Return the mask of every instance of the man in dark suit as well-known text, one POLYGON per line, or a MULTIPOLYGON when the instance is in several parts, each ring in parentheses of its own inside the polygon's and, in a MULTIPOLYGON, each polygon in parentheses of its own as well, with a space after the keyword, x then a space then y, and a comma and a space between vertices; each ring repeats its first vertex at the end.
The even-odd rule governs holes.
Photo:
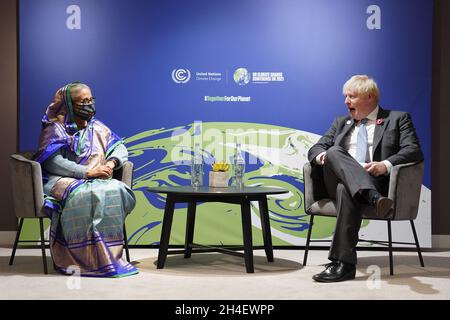
POLYGON ((343 86, 343 92, 349 115, 337 117, 328 131, 308 152, 308 158, 313 168, 313 179, 323 182, 321 191, 326 193, 328 197, 335 200, 337 215, 336 226, 329 254, 330 263, 326 265, 325 270, 313 276, 314 280, 321 282, 334 282, 355 279, 357 258, 355 249, 358 241, 358 234, 362 219, 362 209, 371 205, 375 214, 381 217, 385 216, 392 207, 392 200, 386 197, 388 190, 389 174, 393 165, 424 160, 423 156, 410 115, 405 112, 384 110, 378 105, 379 91, 374 80, 365 75, 357 75, 350 78, 343 86))

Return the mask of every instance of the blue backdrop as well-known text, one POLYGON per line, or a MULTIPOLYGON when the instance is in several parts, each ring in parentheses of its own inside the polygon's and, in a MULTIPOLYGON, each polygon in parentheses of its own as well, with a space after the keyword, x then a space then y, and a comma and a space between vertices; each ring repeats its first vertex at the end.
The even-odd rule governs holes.
POLYGON ((375 78, 381 90, 381 105, 385 108, 409 111, 412 115, 426 156, 425 184, 430 188, 430 121, 432 0, 379 0, 375 2, 381 9, 381 29, 369 30, 366 25, 366 9, 374 1, 354 0, 328 0, 302 1, 296 0, 158 1, 136 0, 20 0, 20 149, 36 148, 42 114, 58 88, 71 81, 82 80, 90 85, 97 99, 98 117, 124 137, 150 128, 171 127, 197 120, 268 123, 323 134, 328 128, 335 116, 346 112, 341 92, 342 84, 353 74, 369 74, 375 78), (233 72, 240 67, 259 72, 283 72, 284 82, 239 86, 232 80, 233 72), (173 82, 171 74, 175 68, 187 68, 192 72, 222 72, 222 81, 195 81, 195 73, 184 86, 173 82), (225 108, 202 100, 206 96, 252 96, 251 103, 228 103, 225 108), (66 7, 76 3, 81 9, 81 29, 68 29, 66 7))
MULTIPOLYGON (((36 149, 42 115, 57 89, 72 81, 81 80, 91 87, 97 102, 97 116, 123 138, 129 138, 149 130, 185 126, 198 120, 208 123, 252 123, 294 129, 321 135, 328 129, 335 117, 346 113, 342 91, 342 84, 353 74, 367 74, 375 78, 381 91, 381 106, 386 109, 403 110, 411 113, 425 155, 426 165, 424 185, 431 189, 431 148, 430 137, 432 0, 227 0, 222 1, 200 0, 188 1, 106 0, 19 0, 20 66, 20 150, 36 149), (208 97, 230 97, 250 97, 250 101, 208 101, 208 97), (274 76, 269 79, 258 79, 258 76, 274 76)), ((135 160, 141 165, 156 157, 154 153, 135 160)), ((304 231, 307 226, 305 222, 298 230, 304 231)))

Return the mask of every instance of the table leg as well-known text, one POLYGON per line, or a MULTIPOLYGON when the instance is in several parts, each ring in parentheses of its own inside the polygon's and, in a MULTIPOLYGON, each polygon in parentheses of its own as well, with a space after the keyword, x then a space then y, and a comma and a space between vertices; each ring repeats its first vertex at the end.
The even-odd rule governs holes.
POLYGON ((274 261, 273 254, 273 249, 271 236, 271 232, 269 214, 267 201, 267 197, 265 196, 264 195, 264 199, 259 200, 259 208, 262 228, 262 232, 264 244, 266 255, 268 262, 272 262, 274 261))
POLYGON ((191 202, 188 204, 187 217, 186 225, 185 242, 185 249, 184 258, 190 258, 191 256, 193 239, 194 235, 195 216, 196 214, 196 202, 191 202))
POLYGON ((250 201, 244 198, 241 204, 242 227, 243 231, 244 255, 245 262, 246 268, 247 273, 253 273, 254 271, 253 261, 252 234, 251 216, 250 205, 250 201))
POLYGON ((157 267, 159 269, 163 269, 167 255, 170 237, 171 228, 172 224, 174 211, 175 203, 171 195, 167 195, 166 204, 164 214, 162 226, 160 243, 158 256, 157 267))

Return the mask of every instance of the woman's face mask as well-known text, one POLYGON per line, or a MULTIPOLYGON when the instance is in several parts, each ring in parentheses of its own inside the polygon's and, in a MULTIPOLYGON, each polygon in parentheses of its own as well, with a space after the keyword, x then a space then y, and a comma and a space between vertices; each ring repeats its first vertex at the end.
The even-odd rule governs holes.
POLYGON ((95 104, 91 102, 92 103, 84 104, 74 104, 73 107, 73 112, 77 117, 87 121, 91 120, 93 116, 94 116, 96 111, 95 108, 95 104))
POLYGON ((84 120, 89 121, 90 121, 92 117, 96 114, 96 110, 94 101, 90 102, 81 104, 74 104, 73 107, 74 114, 78 117, 84 120))
POLYGON ((77 84, 73 84, 70 90, 71 94, 72 109, 75 116, 80 119, 87 121, 90 121, 96 113, 95 102, 95 97, 93 97, 90 89, 86 86, 79 88, 78 89, 77 84))

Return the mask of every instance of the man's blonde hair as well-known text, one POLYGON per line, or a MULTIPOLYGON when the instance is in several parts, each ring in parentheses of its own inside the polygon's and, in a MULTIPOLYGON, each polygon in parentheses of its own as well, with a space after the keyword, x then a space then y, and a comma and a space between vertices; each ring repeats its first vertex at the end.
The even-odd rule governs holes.
POLYGON ((378 103, 380 94, 378 87, 376 83, 373 78, 371 78, 366 75, 353 75, 343 86, 343 95, 347 91, 352 91, 358 94, 369 95, 373 96, 376 103, 378 103))

